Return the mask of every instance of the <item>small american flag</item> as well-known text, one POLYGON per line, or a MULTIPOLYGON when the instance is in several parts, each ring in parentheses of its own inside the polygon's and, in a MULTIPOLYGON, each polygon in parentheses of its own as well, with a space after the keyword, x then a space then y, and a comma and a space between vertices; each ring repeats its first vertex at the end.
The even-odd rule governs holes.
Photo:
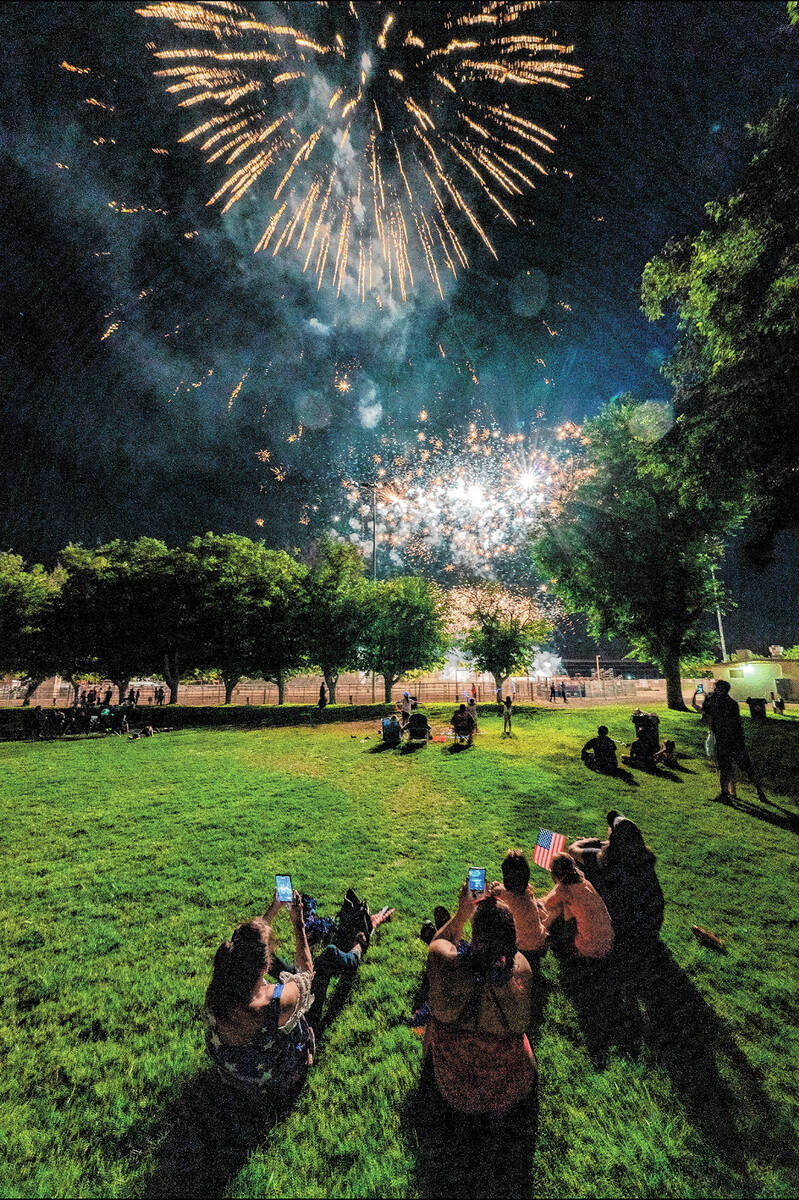
POLYGON ((545 829, 540 829, 533 855, 533 862, 545 869, 549 869, 553 857, 563 851, 566 840, 565 836, 545 829))

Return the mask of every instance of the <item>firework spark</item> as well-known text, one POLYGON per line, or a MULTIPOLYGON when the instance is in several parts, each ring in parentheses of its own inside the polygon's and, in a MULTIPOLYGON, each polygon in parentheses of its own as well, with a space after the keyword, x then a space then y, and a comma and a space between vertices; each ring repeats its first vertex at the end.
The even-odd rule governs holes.
POLYGON ((552 504, 575 470, 573 443, 580 441, 580 427, 552 432, 536 428, 530 433, 504 434, 493 421, 473 421, 464 434, 419 432, 408 450, 392 446, 387 439, 362 473, 367 479, 343 479, 344 507, 333 519, 337 534, 359 546, 367 557, 371 552, 372 488, 375 493, 378 554, 383 556, 384 569, 413 568, 448 579, 482 579, 530 573, 523 551, 543 512, 552 504))
POLYGON ((190 45, 163 45, 153 51, 161 66, 156 72, 182 108, 202 110, 202 117, 180 140, 198 143, 208 162, 224 162, 228 174, 210 200, 227 212, 259 181, 268 191, 271 211, 255 252, 292 251, 316 277, 361 298, 387 290, 406 298, 422 263, 441 296, 446 272, 455 277, 470 265, 463 230, 471 231, 496 258, 485 212, 515 225, 514 202, 535 187, 534 177, 548 174, 544 159, 553 152, 554 135, 528 117, 527 89, 543 84, 566 89, 582 70, 567 58, 573 48, 533 30, 533 15, 543 8, 536 0, 492 0, 448 6, 395 5, 390 12, 384 3, 286 3, 247 7, 225 0, 202 3, 165 0, 136 9, 142 17, 169 22, 190 45))

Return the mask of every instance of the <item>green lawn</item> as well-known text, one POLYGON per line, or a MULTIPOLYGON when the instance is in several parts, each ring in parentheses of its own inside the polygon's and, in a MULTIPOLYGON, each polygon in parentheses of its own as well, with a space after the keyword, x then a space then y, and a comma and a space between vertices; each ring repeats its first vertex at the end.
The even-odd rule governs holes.
MULTIPOLYGON (((639 822, 655 851, 667 903, 663 939, 673 957, 663 996, 669 1020, 646 1018, 640 1049, 612 1052, 604 1066, 589 1057, 578 1012, 564 995, 552 956, 545 959, 543 1016, 534 1041, 540 1069, 538 1138, 530 1187, 541 1196, 796 1196, 799 1186, 794 1147, 797 1127, 797 1027, 796 746, 799 722, 788 717, 746 730, 776 805, 762 806, 744 783, 738 809, 712 803, 717 780, 704 761, 702 730, 695 716, 661 713, 661 733, 676 737, 688 772, 673 781, 636 774, 637 787, 591 774, 579 764, 579 748, 603 719, 618 742, 632 740, 629 707, 598 711, 532 710, 516 718, 513 739, 501 740, 499 718, 485 718, 474 750, 454 755, 437 743, 412 754, 369 753, 376 743, 372 727, 183 732, 135 742, 119 739, 2 745, 2 999, 0 1095, 0 1193, 8 1196, 211 1194, 238 1196, 413 1196, 430 1194, 430 1160, 419 1146, 407 1109, 420 1069, 421 1043, 404 1024, 425 959, 417 928, 438 901, 451 902, 469 865, 486 865, 493 878, 509 845, 532 848, 539 824, 574 836, 604 834, 604 812, 614 806, 639 822), (208 1090, 199 1013, 215 947, 236 923, 266 907, 276 871, 288 871, 332 913, 348 885, 398 912, 373 945, 294 1111, 265 1137, 242 1117, 231 1125, 208 1090), (729 949, 723 957, 697 945, 689 928, 695 922, 722 934, 729 949)), ((550 878, 533 867, 537 890, 550 878)))

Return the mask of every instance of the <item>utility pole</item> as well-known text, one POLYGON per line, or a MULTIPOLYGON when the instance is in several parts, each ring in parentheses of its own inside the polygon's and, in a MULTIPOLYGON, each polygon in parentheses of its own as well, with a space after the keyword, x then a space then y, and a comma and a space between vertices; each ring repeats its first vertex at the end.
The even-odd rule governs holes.
POLYGON ((715 607, 716 611, 722 657, 723 662, 727 662, 727 653, 724 633, 723 628, 721 611, 718 601, 718 591, 716 579, 715 568, 711 566, 711 573, 713 581, 714 596, 716 602, 715 607))

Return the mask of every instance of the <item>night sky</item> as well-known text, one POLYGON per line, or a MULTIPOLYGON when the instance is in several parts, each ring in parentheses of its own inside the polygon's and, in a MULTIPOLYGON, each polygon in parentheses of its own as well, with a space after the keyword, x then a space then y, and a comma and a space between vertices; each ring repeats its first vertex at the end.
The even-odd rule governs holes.
MULTIPOLYGON (((267 191, 256 188, 226 214, 205 204, 224 178, 192 145, 178 144, 188 120, 154 75, 148 43, 164 33, 127 3, 5 4, 0 11, 6 66, 2 79, 3 237, 3 469, 0 514, 1 545, 49 565, 65 542, 154 535, 173 543, 209 529, 263 536, 273 545, 298 547, 327 528, 341 501, 341 477, 358 470, 386 437, 396 447, 417 438, 419 411, 428 412, 427 429, 459 431, 476 416, 508 433, 590 416, 619 391, 666 403, 670 390, 659 370, 675 335, 668 320, 651 326, 639 311, 642 266, 668 241, 698 228, 706 201, 731 191, 749 150, 744 124, 761 116, 782 95, 796 94, 797 29, 790 29, 784 3, 554 3, 541 19, 543 29, 572 44, 585 77, 566 92, 531 88, 530 115, 559 135, 552 173, 519 208, 519 226, 490 224, 497 262, 476 242, 468 246, 472 267, 439 296, 421 274, 407 302, 361 303, 302 273, 295 258, 252 254, 270 211, 267 191)), ((775 568, 761 577, 747 572, 734 548, 722 573, 740 607, 725 620, 729 649, 796 643, 798 537, 790 532, 778 539, 775 568)))

